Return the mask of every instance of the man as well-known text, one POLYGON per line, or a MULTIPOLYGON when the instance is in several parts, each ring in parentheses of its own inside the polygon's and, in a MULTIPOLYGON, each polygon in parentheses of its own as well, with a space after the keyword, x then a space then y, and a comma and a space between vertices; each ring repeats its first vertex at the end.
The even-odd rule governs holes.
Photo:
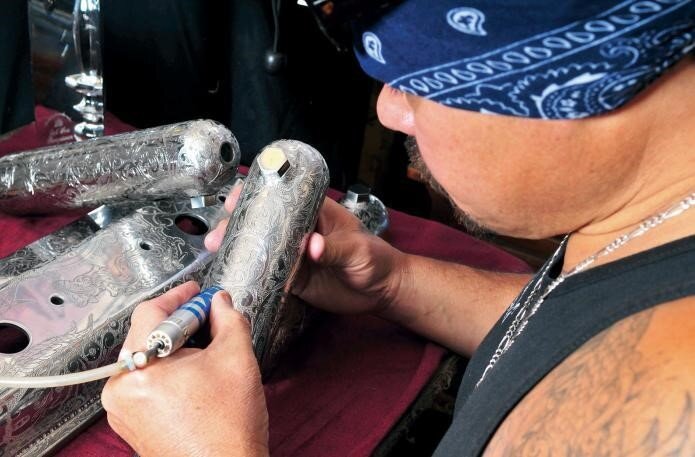
MULTIPOLYGON (((695 337, 695 159, 695 64, 690 56, 695 32, 695 3, 689 0, 570 2, 548 5, 540 0, 523 2, 408 0, 377 21, 357 26, 358 56, 368 73, 386 82, 377 106, 382 123, 415 138, 412 155, 470 223, 514 237, 541 238, 570 232, 567 241, 535 277, 492 273, 402 253, 360 230, 359 223, 331 201, 326 201, 308 247, 308 258, 295 293, 312 304, 337 313, 375 313, 403 325, 462 354, 473 355, 459 392, 454 420, 435 455, 695 455, 695 359, 691 350, 695 337)), ((110 380, 102 397, 112 426, 142 455, 254 455, 267 453, 267 414, 246 326, 223 292, 213 302, 211 347, 201 351, 188 350, 141 372, 110 380), (183 415, 167 403, 174 394, 198 408, 183 415), (147 417, 153 410, 164 416, 155 426, 147 417), (159 423, 177 424, 174 430, 161 430, 159 423)), ((162 316, 198 290, 195 284, 187 284, 138 308, 125 347, 132 351, 162 316)), ((220 245, 222 226, 206 239, 210 248, 220 245)))

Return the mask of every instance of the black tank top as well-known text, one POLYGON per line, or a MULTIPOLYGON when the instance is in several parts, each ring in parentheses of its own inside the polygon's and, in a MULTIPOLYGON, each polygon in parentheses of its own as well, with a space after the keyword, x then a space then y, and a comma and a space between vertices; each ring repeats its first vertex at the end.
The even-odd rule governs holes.
MULTIPOLYGON (((695 236, 690 236, 587 271, 570 277, 550 294, 513 344, 486 375, 484 381, 476 388, 477 383, 513 317, 501 318, 486 337, 470 361, 459 390, 452 424, 435 452, 434 456, 477 456, 481 454, 496 430, 508 414, 533 387, 556 366, 591 338, 618 321, 648 308, 667 302, 695 294, 695 236)), ((554 269, 558 270, 562 262, 558 261, 554 269)), ((552 268, 547 282, 553 277, 552 268)))

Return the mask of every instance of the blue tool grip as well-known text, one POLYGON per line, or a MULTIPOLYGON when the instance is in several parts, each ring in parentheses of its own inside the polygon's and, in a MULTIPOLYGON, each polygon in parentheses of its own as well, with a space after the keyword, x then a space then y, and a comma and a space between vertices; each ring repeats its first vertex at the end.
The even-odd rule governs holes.
POLYGON ((212 299, 215 293, 224 290, 219 286, 211 286, 202 291, 178 308, 155 328, 149 335, 147 339, 147 349, 158 348, 158 357, 164 357, 175 351, 183 345, 205 322, 209 316, 211 307, 212 299))
POLYGON ((209 317, 211 307, 212 299, 215 293, 224 290, 219 286, 211 286, 202 291, 190 300, 177 309, 188 311, 195 315, 198 320, 200 325, 203 325, 204 323, 209 317))

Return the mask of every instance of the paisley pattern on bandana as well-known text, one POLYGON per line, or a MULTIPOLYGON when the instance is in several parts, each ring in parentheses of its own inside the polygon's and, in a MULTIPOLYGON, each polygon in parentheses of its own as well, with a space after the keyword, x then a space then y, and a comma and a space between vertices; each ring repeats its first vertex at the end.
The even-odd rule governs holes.
POLYGON ((547 119, 576 119, 601 114, 621 107, 695 47, 695 0, 569 1, 555 1, 551 8, 546 0, 493 1, 489 0, 406 0, 375 23, 356 25, 364 43, 357 43, 356 51, 361 64, 367 73, 399 90, 450 106, 479 112, 547 119))
POLYGON ((460 7, 450 10, 447 14, 447 21, 454 29, 464 33, 483 36, 488 33, 483 28, 483 24, 485 20, 485 15, 480 11, 476 9, 467 7, 460 7))

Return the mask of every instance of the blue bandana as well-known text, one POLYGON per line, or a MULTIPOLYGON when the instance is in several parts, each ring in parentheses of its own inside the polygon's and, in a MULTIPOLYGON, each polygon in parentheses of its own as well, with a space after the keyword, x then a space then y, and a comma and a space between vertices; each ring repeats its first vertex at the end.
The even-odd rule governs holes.
POLYGON ((356 24, 356 51, 361 64, 367 73, 399 90, 457 108, 481 112, 545 119, 575 119, 600 114, 622 106, 695 46, 695 0, 631 0, 620 2, 612 0, 516 0, 504 1, 482 0, 407 0, 372 24, 356 24))

